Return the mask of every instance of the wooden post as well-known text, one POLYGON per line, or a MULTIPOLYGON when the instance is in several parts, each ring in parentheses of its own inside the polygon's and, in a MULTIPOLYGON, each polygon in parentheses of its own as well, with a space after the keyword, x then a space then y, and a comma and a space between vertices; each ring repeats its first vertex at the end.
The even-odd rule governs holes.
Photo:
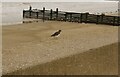
POLYGON ((117 17, 117 26, 119 26, 120 22, 119 24, 120 18, 120 17, 117 17))
POLYGON ((43 7, 43 23, 45 19, 45 7, 43 7))
POLYGON ((32 8, 30 5, 29 12, 29 16, 31 19, 32 8))
POLYGON ((87 23, 88 14, 90 13, 86 13, 85 16, 85 23, 87 23))
POLYGON ((52 8, 50 11, 50 20, 52 20, 52 8))
POLYGON ((65 21, 67 21, 67 12, 65 15, 65 21))
POLYGON ((30 5, 29 10, 32 10, 32 7, 30 5))
POLYGON ((102 13, 101 18, 101 23, 103 23, 103 21, 104 15, 102 13))
POLYGON ((70 23, 72 20, 72 13, 70 13, 70 23))
POLYGON ((38 16, 39 12, 36 12, 36 16, 38 20, 38 16))
POLYGON ((115 21, 116 17, 114 15, 113 20, 113 26, 115 26, 115 21))
POLYGON ((81 12, 79 20, 81 24, 82 22, 82 14, 81 12))
POLYGON ((58 20, 58 8, 56 8, 56 20, 58 20))
POLYGON ((97 15, 96 20, 96 24, 98 24, 99 20, 99 15, 97 15))
POLYGON ((25 16, 25 10, 23 10, 23 19, 25 16))
POLYGON ((29 10, 29 18, 31 18, 32 14, 31 16, 32 10, 29 10))

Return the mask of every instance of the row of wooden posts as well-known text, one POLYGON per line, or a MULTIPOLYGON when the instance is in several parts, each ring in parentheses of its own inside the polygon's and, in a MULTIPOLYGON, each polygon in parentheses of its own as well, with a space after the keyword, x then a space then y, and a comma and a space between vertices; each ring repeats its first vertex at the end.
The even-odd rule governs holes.
POLYGON ((44 23, 45 20, 50 20, 65 21, 73 22, 84 23, 91 23, 102 24, 106 24, 110 25, 119 26, 120 24, 120 16, 107 16, 103 14, 99 15, 92 14, 86 13, 80 13, 70 12, 58 11, 58 8, 56 8, 56 11, 51 10, 53 9, 49 10, 45 10, 45 7, 43 7, 43 10, 34 9, 32 10, 31 6, 29 10, 23 10, 23 17, 26 18, 31 18, 42 19, 44 23))

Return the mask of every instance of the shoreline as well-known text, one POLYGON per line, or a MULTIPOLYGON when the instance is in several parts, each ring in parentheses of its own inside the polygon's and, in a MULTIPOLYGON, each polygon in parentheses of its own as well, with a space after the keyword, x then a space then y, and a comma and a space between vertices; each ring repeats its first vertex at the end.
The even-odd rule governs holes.
POLYGON ((3 33, 2 37, 3 39, 3 74, 5 74, 22 68, 26 68, 31 66, 35 66, 35 65, 44 63, 61 58, 69 56, 75 54, 82 53, 88 50, 111 44, 112 43, 118 42, 118 27, 114 26, 101 25, 91 24, 83 24, 66 22, 52 21, 45 21, 47 22, 42 22, 26 24, 21 24, 21 26, 15 26, 17 25, 9 26, 4 26, 2 27, 3 33), (59 29, 62 29, 62 32, 60 37, 56 39, 57 38, 50 38, 50 35, 55 31, 59 29))
POLYGON ((12 23, 5 23, 1 25, 4 26, 18 26, 24 24, 28 24, 38 22, 39 22, 43 19, 36 19, 32 18, 34 19, 28 18, 22 18, 24 19, 20 22, 12 23))

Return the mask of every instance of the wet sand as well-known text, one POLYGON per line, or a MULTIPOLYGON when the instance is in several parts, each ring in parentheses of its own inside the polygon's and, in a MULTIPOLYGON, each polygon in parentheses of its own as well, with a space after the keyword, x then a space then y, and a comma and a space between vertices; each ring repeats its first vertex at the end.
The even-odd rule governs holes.
POLYGON ((118 58, 117 60, 118 56, 118 43, 113 43, 115 44, 109 44, 111 45, 104 46, 94 49, 92 49, 88 51, 78 54, 69 56, 69 57, 62 58, 54 61, 38 65, 26 68, 27 69, 21 69, 14 72, 7 74, 10 75, 117 75, 118 73, 118 58))
MULTIPOLYGON (((37 71, 34 73, 37 74, 117 74, 116 68, 117 66, 117 54, 116 56, 117 51, 115 49, 116 46, 108 47, 106 51, 104 55, 104 46, 108 45, 119 42, 118 41, 118 27, 114 26, 105 25, 87 24, 82 24, 66 22, 52 21, 45 21, 47 22, 29 23, 21 24, 19 25, 3 26, 2 31, 3 29, 2 38, 2 44, 3 48, 2 52, 3 60, 2 62, 3 66, 3 74, 11 73, 12 72, 23 69, 28 70, 29 66, 31 70, 35 67, 40 67, 40 69, 44 69, 41 73, 36 73, 37 71), (87 60, 81 59, 80 58, 80 62, 76 62, 75 64, 83 63, 86 67, 87 65, 90 67, 88 68, 84 68, 76 72, 72 72, 72 68, 75 69, 74 64, 75 56, 71 57, 71 58, 70 62, 69 60, 67 61, 71 63, 71 67, 73 65, 71 68, 71 71, 66 71, 70 69, 66 68, 63 72, 61 68, 63 67, 62 61, 64 63, 66 59, 70 58, 65 58, 75 54, 79 54, 81 58, 81 54, 87 54, 84 56, 83 57, 87 60), (56 38, 51 38, 50 36, 54 31, 58 30, 61 29, 62 31, 60 37, 56 38), (88 69, 93 68, 94 64, 96 64, 94 69, 95 71, 93 72, 88 69), (100 47, 103 47, 103 50, 102 49, 97 51, 93 49, 95 49, 100 47), (56 65, 55 63, 58 59, 58 63, 61 62, 60 67, 58 67, 60 65, 56 65), (53 72, 52 71, 47 73, 45 72, 50 70, 49 67, 53 68, 53 72), (89 60, 92 62, 93 61, 93 65, 89 66, 89 60), (55 68, 59 68, 58 72, 54 70, 55 68), (106 69, 106 67, 106 62, 109 67, 108 69, 106 69), (87 55, 88 54, 92 54, 95 55, 96 53, 96 56, 87 55), (111 50, 109 54, 107 50, 108 49, 111 50), (99 57, 98 62, 97 59, 97 54, 99 57), (49 65, 49 63, 47 63, 52 61, 54 61, 49 65), (109 70, 110 67, 114 69, 113 70, 109 70), (90 60, 92 59, 90 58, 96 59, 97 60, 90 60), (105 60, 109 58, 111 60, 105 60), (98 68, 102 68, 100 71, 98 68), (98 72, 94 72, 96 71, 97 68, 98 72), (100 59, 100 56, 104 56, 102 57, 100 59), (110 63, 112 61, 115 63, 110 63), (45 70, 44 67, 44 66, 46 66, 45 70), (64 58, 64 59, 60 59, 60 58, 64 58), (104 63, 102 63, 102 59, 104 63), (88 64, 87 63, 86 61, 88 61, 88 64), (93 54, 92 51, 92 49, 93 50, 93 54), (104 69, 101 67, 104 67, 104 69), (83 72, 80 71, 84 70, 83 71, 83 72), (101 71, 104 70, 104 72, 101 71), (112 50, 113 47, 113 52, 112 50), (91 57, 89 58, 86 57, 91 57), (96 63, 94 62, 97 61, 96 63), (46 69, 48 68, 49 70, 46 69), (89 52, 90 49, 90 53, 89 52)), ((22 74, 30 74, 30 71, 26 71, 26 73, 23 72, 22 74)), ((84 66, 83 64, 76 68, 78 68, 84 66)))

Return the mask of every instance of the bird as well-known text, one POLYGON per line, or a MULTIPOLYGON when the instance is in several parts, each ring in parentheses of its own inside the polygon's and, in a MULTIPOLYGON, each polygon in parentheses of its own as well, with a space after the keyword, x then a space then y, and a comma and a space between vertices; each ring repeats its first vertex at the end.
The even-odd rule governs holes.
POLYGON ((62 30, 58 30, 58 31, 52 34, 51 37, 58 37, 60 34, 62 30))

